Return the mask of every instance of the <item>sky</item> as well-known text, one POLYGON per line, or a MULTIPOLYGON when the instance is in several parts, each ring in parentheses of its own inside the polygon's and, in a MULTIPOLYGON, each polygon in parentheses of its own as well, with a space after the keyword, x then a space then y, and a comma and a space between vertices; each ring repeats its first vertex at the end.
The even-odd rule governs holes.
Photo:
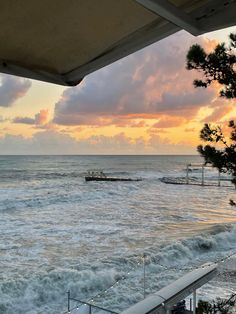
POLYGON ((200 144, 199 132, 205 122, 226 125, 229 120, 234 118, 236 113, 236 107, 233 100, 226 100, 218 97, 219 86, 215 85, 208 89, 194 88, 192 83, 194 79, 200 77, 196 71, 186 71, 186 55, 190 46, 196 43, 201 44, 207 51, 211 51, 218 42, 227 42, 229 33, 236 32, 236 27, 231 28, 194 37, 183 30, 89 75, 76 87, 65 87, 8 75, 0 74, 0 154, 122 154, 197 154, 196 146, 200 144))

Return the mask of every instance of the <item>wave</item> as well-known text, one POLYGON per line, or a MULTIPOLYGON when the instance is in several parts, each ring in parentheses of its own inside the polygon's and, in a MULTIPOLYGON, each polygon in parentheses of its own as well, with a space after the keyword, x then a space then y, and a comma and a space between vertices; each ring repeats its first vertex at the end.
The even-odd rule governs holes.
POLYGON ((19 182, 20 181, 38 180, 38 181, 46 179, 46 180, 50 179, 71 178, 83 177, 83 173, 74 171, 72 172, 54 172, 46 171, 48 172, 40 171, 36 171, 20 170, 16 170, 14 171, 1 171, 0 178, 1 180, 8 181, 13 181, 15 180, 19 182))
POLYGON ((236 235, 236 228, 231 225, 224 224, 222 225, 217 225, 213 227, 208 231, 203 234, 197 235, 191 238, 175 242, 161 248, 159 252, 155 255, 152 255, 155 262, 159 262, 167 267, 172 266, 176 266, 181 268, 182 265, 186 265, 191 262, 194 267, 200 266, 200 263, 203 263, 207 261, 214 262, 221 258, 227 253, 232 252, 230 251, 236 249, 236 245, 235 241, 236 235))
POLYGON ((0 309, 0 313, 10 314, 15 313, 19 314, 28 313, 55 313, 59 314, 65 312, 67 304, 67 296, 66 292, 70 290, 72 296, 77 297, 84 301, 89 295, 94 295, 101 290, 110 285, 119 278, 115 270, 100 271, 96 272, 89 270, 79 270, 57 269, 47 272, 43 272, 37 275, 33 274, 30 278, 19 278, 9 281, 1 281, 0 287, 1 291, 0 309))
MULTIPOLYGON (((0 313, 10 314, 15 313, 21 314, 26 313, 61 313, 65 312, 67 303, 67 296, 66 292, 70 290, 71 296, 80 300, 87 301, 93 299, 93 303, 98 305, 118 312, 143 298, 143 261, 141 252, 131 255, 121 256, 117 255, 105 260, 89 262, 85 262, 82 256, 78 257, 78 264, 65 268, 45 269, 26 277, 22 275, 13 280, 1 280, 0 287, 2 296, 0 302, 0 313)), ((174 241, 166 245, 149 247, 145 250, 146 256, 146 278, 147 294, 154 292, 181 276, 182 274, 207 262, 212 262, 220 260, 236 249, 235 237, 236 235, 236 228, 231 225, 219 225, 214 227, 206 233, 187 239, 179 241, 174 241)))

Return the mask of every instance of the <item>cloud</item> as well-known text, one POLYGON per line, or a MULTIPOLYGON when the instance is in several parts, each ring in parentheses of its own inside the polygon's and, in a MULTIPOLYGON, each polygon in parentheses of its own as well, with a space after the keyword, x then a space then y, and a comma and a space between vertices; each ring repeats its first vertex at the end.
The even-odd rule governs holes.
POLYGON ((47 123, 48 119, 48 114, 49 114, 48 110, 42 110, 44 109, 40 110, 40 112, 35 115, 35 124, 38 125, 43 125, 47 123))
MULTIPOLYGON (((182 31, 140 51, 127 57, 88 76, 81 84, 76 87, 66 89, 59 100, 55 105, 54 116, 54 122, 63 125, 91 125, 107 123, 107 117, 124 116, 128 116, 131 121, 134 117, 131 115, 145 115, 146 119, 155 115, 174 115, 188 117, 193 117, 197 112, 201 106, 209 105, 216 95, 216 91, 212 88, 204 89, 195 89, 192 84, 193 80, 197 76, 196 72, 186 70, 185 67, 186 62, 185 58, 189 47, 193 44, 197 42, 205 46, 211 45, 213 43, 202 38, 196 38, 182 31)), ((115 123, 115 118, 109 122, 115 123)))
POLYGON ((149 141, 149 148, 150 146, 152 152, 156 152, 156 154, 168 154, 172 155, 179 154, 181 155, 196 154, 196 148, 195 148, 191 146, 187 143, 184 143, 184 142, 176 144, 172 143, 167 139, 163 140, 157 135, 155 135, 153 134, 149 141), (164 145, 164 150, 163 148, 164 145))
POLYGON ((203 89, 199 94, 199 90, 195 89, 191 90, 185 90, 181 93, 182 92, 176 91, 164 92, 160 101, 156 102, 154 105, 155 110, 159 111, 160 112, 164 112, 179 111, 179 110, 183 111, 183 109, 195 109, 195 108, 199 109, 199 107, 207 105, 212 101, 215 96, 215 94, 213 90, 209 89, 203 89))
POLYGON ((31 85, 31 81, 29 79, 21 78, 9 75, 4 74, 0 74, 0 107, 9 107, 18 99, 22 97, 26 94, 29 89, 31 85))
POLYGON ((37 125, 36 127, 37 129, 48 130, 58 130, 58 126, 53 123, 50 121, 49 122, 41 125, 37 125))
POLYGON ((0 116, 0 123, 2 123, 6 121, 8 119, 6 119, 2 116, 0 116))
POLYGON ((18 117, 14 118, 12 122, 14 123, 21 124, 34 125, 39 126, 43 126, 47 124, 48 118, 48 110, 43 110, 45 109, 41 110, 40 111, 40 112, 36 114, 34 118, 26 117, 18 117))
POLYGON ((215 107, 212 113, 208 116, 202 120, 202 122, 207 123, 214 122, 218 123, 222 118, 233 110, 233 107, 229 105, 230 106, 224 106, 222 105, 218 107, 215 107))
POLYGON ((191 133, 196 131, 196 129, 194 128, 185 128, 184 132, 190 132, 191 133))
POLYGON ((15 118, 14 118, 12 122, 18 124, 23 124, 34 125, 35 123, 35 119, 27 117, 17 117, 15 118))
POLYGON ((185 123, 186 121, 186 119, 182 117, 175 117, 167 116, 163 116, 159 121, 152 126, 154 128, 164 128, 177 127, 185 123))
POLYGON ((151 137, 147 140, 141 137, 134 140, 122 133, 112 136, 106 136, 102 135, 98 136, 92 136, 86 139, 77 140, 69 135, 67 134, 63 134, 54 130, 47 130, 45 131, 36 133, 32 138, 25 138, 20 135, 6 135, 0 139, 0 154, 78 154, 169 154, 175 154, 194 153, 194 149, 186 144, 182 143, 179 145, 172 143, 166 139, 162 139, 157 135, 149 136, 151 137))
POLYGON ((168 134, 169 132, 167 128, 154 128, 152 127, 147 130, 147 134, 148 134, 152 136, 152 135, 163 134, 168 134))

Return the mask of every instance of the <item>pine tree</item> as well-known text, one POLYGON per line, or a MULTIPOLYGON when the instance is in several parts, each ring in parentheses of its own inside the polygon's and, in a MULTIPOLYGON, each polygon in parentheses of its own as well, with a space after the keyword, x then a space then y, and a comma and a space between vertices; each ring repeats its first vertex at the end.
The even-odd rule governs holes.
POLYGON ((224 87, 220 92, 221 96, 229 99, 236 98, 236 56, 235 52, 236 44, 236 34, 229 34, 230 42, 230 46, 226 47, 225 43, 219 44, 215 47, 214 51, 208 54, 204 50, 200 45, 196 44, 190 47, 187 56, 187 70, 196 70, 203 73, 205 80, 194 80, 194 87, 203 87, 207 88, 212 82, 216 81, 224 87))
MULTIPOLYGON (((230 44, 227 48, 225 43, 219 44, 215 47, 214 51, 208 54, 205 51, 200 45, 196 44, 190 47, 187 56, 187 70, 196 70, 202 73, 204 76, 204 80, 194 80, 193 84, 196 87, 201 87, 206 88, 214 82, 218 82, 223 87, 220 92, 220 96, 229 99, 235 99, 236 97, 236 34, 230 34, 230 44)), ((220 126, 213 126, 206 123, 200 133, 200 137, 203 141, 216 144, 221 143, 224 147, 220 149, 210 144, 204 145, 206 146, 200 145, 196 148, 202 157, 203 156, 206 164, 210 164, 219 169, 220 172, 226 172, 232 175, 232 181, 236 189, 236 126, 233 120, 228 123, 230 130, 230 137, 228 142, 220 126)), ((236 205, 234 201, 230 199, 230 205, 236 205)))

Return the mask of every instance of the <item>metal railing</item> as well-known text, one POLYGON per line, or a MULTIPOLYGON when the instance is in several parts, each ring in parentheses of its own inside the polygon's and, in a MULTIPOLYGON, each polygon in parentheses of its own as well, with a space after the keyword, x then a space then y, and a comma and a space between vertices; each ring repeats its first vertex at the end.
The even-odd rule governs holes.
MULTIPOLYGON (((205 168, 214 168, 214 167, 210 165, 200 164, 187 164, 186 169, 186 184, 189 184, 189 171, 191 171, 191 168, 194 167, 195 167, 201 170, 201 185, 204 186, 205 184, 205 168)), ((219 170, 215 168, 217 170, 218 174, 217 185, 220 186, 221 184, 221 174, 219 170)))
POLYGON ((64 313, 71 314, 76 313, 76 309, 77 311, 77 313, 90 314, 95 314, 100 312, 100 311, 104 314, 118 314, 120 313, 107 309, 103 308, 99 306, 89 303, 86 301, 84 301, 71 297, 70 291, 68 291, 67 294, 67 312, 64 313), (75 305, 77 306, 73 307, 71 305, 71 301, 77 304, 75 305))

